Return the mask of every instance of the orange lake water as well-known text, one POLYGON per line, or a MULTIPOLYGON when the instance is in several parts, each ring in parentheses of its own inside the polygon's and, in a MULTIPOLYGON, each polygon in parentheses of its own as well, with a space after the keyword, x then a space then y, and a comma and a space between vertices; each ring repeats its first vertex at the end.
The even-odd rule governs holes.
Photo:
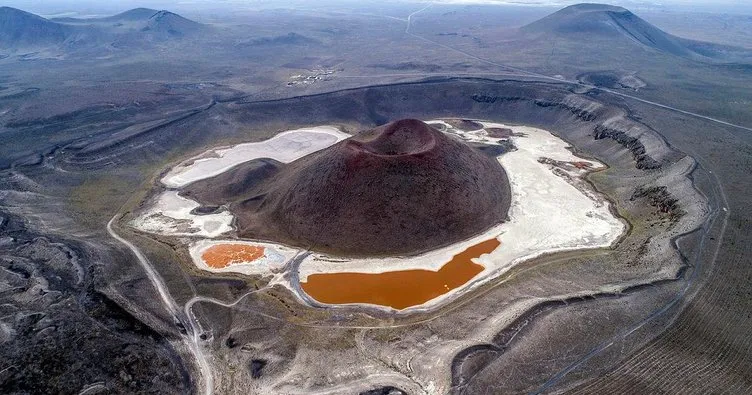
POLYGON ((438 271, 417 269, 396 271, 381 273, 320 273, 308 275, 306 282, 301 282, 302 289, 315 300, 322 303, 333 304, 363 303, 387 306, 397 309, 402 309, 423 304, 465 284, 483 270, 483 266, 472 262, 472 258, 477 258, 484 254, 490 253, 500 246, 500 242, 495 238, 474 245, 457 254, 438 271))

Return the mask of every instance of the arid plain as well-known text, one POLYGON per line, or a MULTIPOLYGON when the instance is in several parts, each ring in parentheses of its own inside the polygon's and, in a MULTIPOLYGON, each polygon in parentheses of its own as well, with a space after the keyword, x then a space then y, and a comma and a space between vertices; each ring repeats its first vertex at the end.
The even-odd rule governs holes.
POLYGON ((750 228, 749 215, 751 52, 723 34, 683 38, 660 29, 687 30, 676 20, 661 27, 666 18, 598 4, 564 8, 391 3, 377 6, 251 10, 224 17, 141 9, 95 19, 43 18, 5 7, 0 11, 0 247, 2 316, 0 323, 0 386, 10 393, 198 393, 320 394, 646 393, 743 393, 752 390, 749 340, 750 228), (395 181, 407 178, 421 189, 395 181))

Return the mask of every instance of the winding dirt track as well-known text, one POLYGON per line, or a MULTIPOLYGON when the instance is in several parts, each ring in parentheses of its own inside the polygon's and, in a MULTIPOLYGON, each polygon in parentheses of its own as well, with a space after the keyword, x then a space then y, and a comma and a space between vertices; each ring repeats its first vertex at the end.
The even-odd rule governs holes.
POLYGON ((198 326, 188 314, 189 326, 184 325, 184 320, 179 315, 179 310, 164 281, 150 262, 136 246, 116 233, 112 226, 118 215, 116 215, 107 223, 107 230, 111 237, 124 245, 134 254, 147 275, 152 284, 157 291, 164 306, 168 312, 172 315, 176 322, 183 324, 187 331, 183 338, 188 349, 193 356, 195 361, 199 368, 200 377, 198 381, 204 383, 204 394, 209 395, 213 393, 213 376, 212 371, 206 356, 201 348, 200 341, 200 334, 198 326))
MULTIPOLYGON (((202 350, 200 337, 201 331, 200 325, 193 313, 192 309, 195 304, 200 302, 211 303, 226 307, 233 307, 251 294, 264 290, 263 288, 246 293, 234 301, 228 302, 202 296, 196 296, 189 300, 181 310, 178 306, 161 277, 149 261, 137 247, 115 232, 112 225, 118 216, 114 216, 107 224, 107 230, 111 237, 127 247, 136 257, 158 294, 165 309, 180 323, 186 327, 187 332, 183 337, 184 342, 196 362, 201 376, 198 381, 203 383, 203 393, 209 395, 213 393, 213 373, 206 354, 202 350)), ((464 51, 426 38, 410 32, 414 16, 430 8, 432 3, 410 14, 407 18, 405 33, 418 39, 464 55, 478 61, 518 73, 505 73, 505 75, 516 75, 522 77, 532 77, 564 83, 582 86, 689 116, 752 132, 752 128, 732 123, 608 89, 565 79, 545 75, 506 65, 482 58, 464 51)), ((667 305, 659 309, 634 327, 626 329, 615 338, 601 344, 578 361, 551 377, 537 392, 543 392, 558 383, 562 378, 594 356, 607 349, 617 341, 625 338, 651 320, 669 311, 671 307, 682 300, 700 269, 696 266, 702 263, 698 257, 694 257, 694 268, 681 292, 667 305)), ((716 198, 720 198, 721 206, 714 207, 712 214, 703 226, 704 234, 703 243, 716 220, 722 219, 721 238, 725 232, 728 218, 730 214, 725 193, 717 177, 713 174, 716 198)), ((288 262, 292 286, 298 286, 296 265, 305 256, 301 255, 288 262)), ((442 315, 436 315, 407 325, 413 325, 433 320, 442 315)), ((365 326, 336 326, 340 328, 351 328, 368 329, 373 327, 365 326)), ((712 260, 703 264, 713 265, 718 254, 718 247, 712 260)), ((270 319, 282 320, 282 318, 256 312, 270 319)), ((312 323, 304 326, 327 326, 312 323)), ((403 381, 402 377, 394 377, 394 381, 403 381)), ((410 72, 398 76, 410 76, 410 72)), ((399 327, 404 325, 391 325, 388 327, 399 327)), ((386 74, 383 76, 393 76, 397 74, 386 74)), ((306 295, 298 289, 299 295, 306 295)), ((450 307, 444 313, 454 310, 450 307)), ((426 76, 421 73, 414 76, 426 76)), ((235 98, 242 101, 243 97, 235 98)), ((368 78, 379 77, 373 75, 368 78)), ((493 73, 482 73, 488 75, 493 73)))
MULTIPOLYGON (((701 253, 707 239, 711 237, 710 233, 719 218, 722 222, 719 238, 722 239, 726 232, 727 223, 731 214, 727 198, 723 187, 715 173, 707 172, 712 175, 714 187, 712 200, 708 195, 708 201, 716 203, 711 213, 702 225, 703 235, 700 248, 689 264, 693 269, 687 278, 684 286, 674 298, 634 326, 624 330, 615 337, 600 344, 579 360, 554 375, 533 393, 538 394, 546 391, 557 384, 567 375, 594 357, 655 319, 669 311, 677 304, 682 302, 697 276, 702 264, 714 265, 720 250, 720 243, 716 243, 716 248, 710 261, 704 263, 701 258, 701 253)), ((413 16, 430 8, 430 4, 412 13, 407 18, 405 33, 413 37, 424 41, 461 54, 481 62, 521 73, 525 75, 553 81, 582 86, 657 107, 674 112, 746 131, 752 131, 752 128, 732 123, 704 115, 684 110, 609 89, 583 83, 537 73, 495 62, 438 42, 410 32, 413 16)))

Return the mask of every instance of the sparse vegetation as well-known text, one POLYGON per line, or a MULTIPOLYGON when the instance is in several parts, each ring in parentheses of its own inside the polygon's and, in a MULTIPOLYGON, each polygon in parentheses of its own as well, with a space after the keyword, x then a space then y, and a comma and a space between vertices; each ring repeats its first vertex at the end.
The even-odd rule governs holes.
POLYGON ((542 7, 390 4, 347 8, 332 4, 322 11, 291 10, 191 13, 196 22, 170 11, 138 9, 105 18, 44 18, 7 7, 0 8, 0 305, 0 386, 4 393, 203 393, 209 380, 194 356, 207 356, 215 393, 304 393, 322 390, 374 394, 561 392, 584 393, 752 393, 752 350, 749 346, 752 225, 748 216, 752 87, 748 84, 751 56, 741 19, 728 15, 709 23, 712 13, 683 17, 671 11, 648 18, 615 6, 574 6, 534 24, 552 10, 542 7), (409 314, 389 314, 364 308, 323 309, 305 305, 284 284, 286 278, 200 273, 175 240, 147 238, 124 227, 167 166, 218 145, 264 140, 281 131, 309 125, 336 124, 352 131, 369 129, 399 118, 433 119, 451 117, 494 120, 549 129, 581 152, 610 166, 588 179, 630 223, 630 231, 612 248, 544 255, 514 267, 494 282, 478 286, 449 305, 409 314), (165 307, 158 291, 131 250, 107 235, 104 225, 117 214, 114 228, 143 252, 178 308, 165 307), (686 154, 698 161, 686 174, 673 172, 686 154), (702 32, 688 38, 716 42, 698 42, 676 36, 683 25, 702 32), (645 20, 667 22, 656 28, 645 20))

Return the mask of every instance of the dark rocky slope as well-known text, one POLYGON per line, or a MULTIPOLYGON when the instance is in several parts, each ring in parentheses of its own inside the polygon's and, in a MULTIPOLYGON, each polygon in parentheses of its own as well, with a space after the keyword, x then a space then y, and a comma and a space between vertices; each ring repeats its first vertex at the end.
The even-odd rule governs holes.
MULTIPOLYGON (((231 204, 231 209, 237 216, 238 233, 241 237, 267 239, 321 251, 354 256, 414 254, 465 239, 505 220, 510 202, 510 189, 505 172, 497 161, 417 120, 401 120, 371 130, 290 164, 255 188, 245 197, 231 204)), ((206 183, 201 190, 225 190, 228 194, 238 195, 238 182, 221 186, 227 180, 215 180, 216 188, 206 183)), ((233 180, 245 180, 244 176, 233 174, 233 180)), ((219 197, 213 196, 213 202, 223 203, 219 197)))
POLYGON ((41 17, 24 11, 9 7, 0 7, 0 48, 10 48, 32 46, 30 47, 63 43, 72 31, 71 27, 51 21, 41 17))
POLYGON ((588 39, 601 37, 613 40, 628 40, 658 51, 684 57, 695 57, 702 56, 690 48, 691 41, 679 38, 669 34, 644 20, 625 8, 602 4, 577 4, 565 8, 548 16, 521 28, 523 33, 541 34, 551 36, 588 39))
POLYGON ((207 26, 168 11, 159 11, 143 8, 139 8, 109 17, 84 19, 72 18, 58 18, 51 20, 18 9, 7 7, 0 7, 0 49, 25 49, 56 48, 73 53, 77 50, 97 48, 124 47, 138 47, 150 43, 195 36, 210 31, 207 26))

